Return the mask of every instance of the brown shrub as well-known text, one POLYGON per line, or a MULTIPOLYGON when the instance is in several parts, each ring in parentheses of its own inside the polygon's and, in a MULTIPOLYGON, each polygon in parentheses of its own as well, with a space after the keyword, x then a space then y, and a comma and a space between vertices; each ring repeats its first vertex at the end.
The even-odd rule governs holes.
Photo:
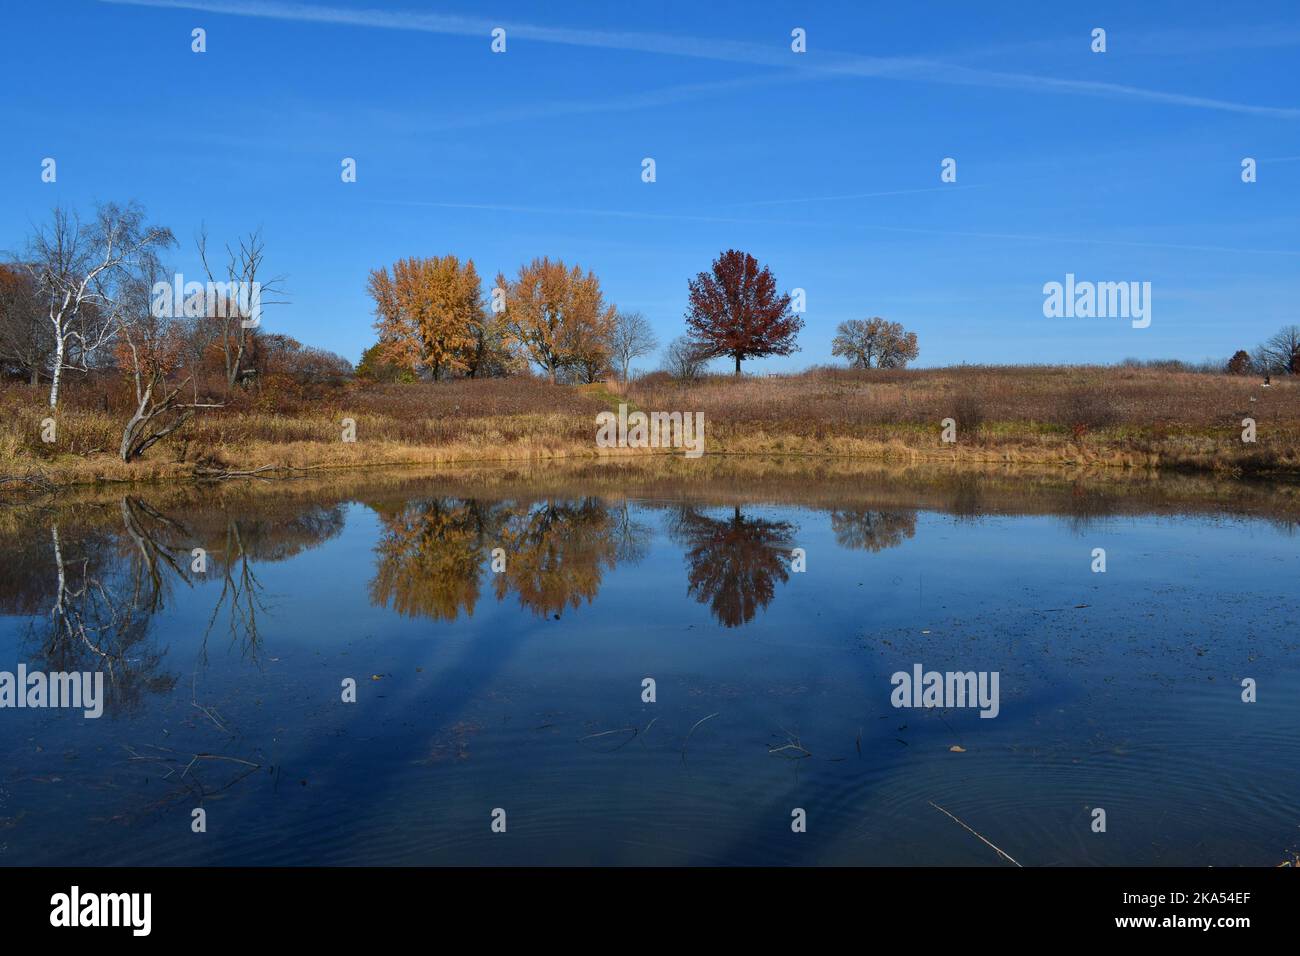
POLYGON ((985 403, 977 393, 967 391, 959 393, 953 403, 953 417, 957 424, 959 440, 963 436, 975 437, 979 435, 986 419, 985 403))
POLYGON ((1057 403, 1055 417, 1056 422, 1068 428, 1075 439, 1080 440, 1089 433, 1099 431, 1119 421, 1121 415, 1113 397, 1088 388, 1077 388, 1063 395, 1057 403))

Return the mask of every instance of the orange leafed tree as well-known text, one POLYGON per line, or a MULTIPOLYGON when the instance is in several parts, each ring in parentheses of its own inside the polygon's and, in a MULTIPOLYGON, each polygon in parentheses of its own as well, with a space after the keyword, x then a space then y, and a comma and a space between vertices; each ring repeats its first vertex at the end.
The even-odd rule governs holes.
POLYGON ((497 285, 505 291, 506 308, 504 325, 509 342, 544 371, 553 383, 560 369, 572 368, 585 380, 592 380, 608 367, 610 344, 616 313, 615 305, 605 303, 597 277, 589 271, 584 274, 578 265, 568 269, 563 262, 544 257, 520 267, 517 278, 511 282, 498 273, 497 285))
POLYGON ((435 379, 466 370, 477 347, 476 331, 484 322, 482 295, 479 277, 472 260, 461 263, 455 255, 439 257, 402 259, 393 265, 391 275, 386 268, 371 272, 367 290, 374 300, 381 357, 401 368, 416 372, 427 370, 435 379))

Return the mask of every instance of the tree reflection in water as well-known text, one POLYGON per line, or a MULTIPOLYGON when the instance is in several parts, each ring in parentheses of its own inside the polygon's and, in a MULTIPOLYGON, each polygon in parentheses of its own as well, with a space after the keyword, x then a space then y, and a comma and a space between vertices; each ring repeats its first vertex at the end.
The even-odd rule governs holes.
MULTIPOLYGON (((372 602, 403 614, 446 621, 472 615, 481 597, 485 573, 498 602, 514 594, 520 605, 536 615, 550 617, 594 600, 606 573, 623 563, 636 564, 648 553, 651 530, 635 518, 626 499, 613 504, 599 497, 567 499, 487 501, 469 498, 440 497, 405 502, 394 508, 379 509, 382 529, 376 548, 376 571, 369 588, 372 602), (499 547, 505 551, 505 571, 491 572, 491 551, 499 547)), ((710 607, 715 617, 727 628, 746 624, 773 599, 777 583, 787 582, 796 527, 793 523, 745 516, 738 505, 728 518, 715 518, 696 506, 681 506, 670 518, 670 537, 684 547, 688 573, 688 594, 710 607)), ((859 510, 833 511, 832 525, 840 546, 877 551, 897 545, 915 533, 916 511, 859 510)))
POLYGON ((225 610, 230 641, 246 656, 255 658, 259 644, 258 614, 264 607, 253 563, 286 559, 340 532, 344 515, 340 507, 296 505, 291 516, 258 514, 238 520, 222 510, 199 511, 187 525, 136 496, 126 496, 110 507, 102 505, 90 515, 51 516, 48 534, 15 535, 6 540, 5 575, 0 581, 0 612, 33 618, 29 631, 31 668, 47 672, 104 671, 106 686, 106 711, 117 713, 137 709, 146 694, 170 692, 179 676, 162 671, 166 651, 156 647, 152 634, 154 619, 170 605, 175 587, 213 579, 223 582, 199 650, 197 665, 205 664, 208 636, 225 610), (191 568, 193 548, 204 548, 206 568, 201 575, 191 568))
POLYGON ((383 530, 376 548, 377 568, 370 587, 371 601, 406 615, 452 621, 462 613, 471 617, 480 597, 482 574, 491 574, 493 593, 499 601, 514 593, 521 606, 540 616, 555 616, 595 599, 604 575, 620 562, 635 563, 647 552, 649 529, 631 518, 626 503, 614 507, 595 497, 569 500, 483 502, 475 499, 441 498, 409 502, 397 509, 380 513, 383 530), (498 547, 505 552, 505 571, 490 572, 491 552, 498 547))
POLYGON ((152 617, 162 608, 170 587, 169 574, 174 567, 174 558, 139 529, 142 516, 130 498, 123 498, 120 507, 128 536, 136 545, 124 558, 99 549, 94 557, 66 553, 57 521, 51 524, 50 539, 54 578, 53 606, 43 624, 32 627, 36 645, 32 656, 34 669, 50 672, 103 672, 105 676, 105 711, 112 713, 136 711, 147 693, 168 693, 176 684, 177 676, 160 671, 165 652, 157 648, 151 638, 152 617))
POLYGON ((688 593, 701 603, 708 603, 714 615, 725 627, 736 627, 751 621, 758 610, 767 607, 774 595, 776 582, 785 583, 788 579, 795 526, 791 522, 745 517, 738 505, 729 519, 715 519, 691 506, 686 506, 678 513, 672 526, 673 537, 685 545, 688 570, 688 593))
POLYGON ((830 517, 832 530, 839 545, 844 548, 866 550, 877 552, 900 545, 906 539, 910 539, 915 535, 917 516, 916 510, 876 510, 856 508, 832 511, 830 517))

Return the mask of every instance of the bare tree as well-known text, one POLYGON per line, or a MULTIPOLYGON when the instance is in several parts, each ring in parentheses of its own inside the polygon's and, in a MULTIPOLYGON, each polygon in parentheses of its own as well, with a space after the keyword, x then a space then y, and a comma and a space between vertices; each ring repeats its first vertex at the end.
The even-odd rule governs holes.
POLYGON ((670 342, 664 353, 664 369, 675 378, 684 381, 691 381, 699 377, 710 358, 701 347, 685 336, 679 336, 670 342))
POLYGON ((840 323, 832 345, 832 355, 845 357, 851 367, 865 369, 873 367, 882 368, 902 368, 919 355, 916 334, 905 330, 900 323, 887 321, 879 317, 864 320, 856 319, 840 323))
POLYGON ((95 222, 83 225, 76 214, 56 206, 50 226, 40 228, 30 241, 22 263, 35 283, 54 340, 49 406, 56 408, 64 369, 86 370, 99 352, 113 340, 118 328, 123 287, 140 271, 153 272, 147 262, 158 248, 170 246, 175 240, 167 228, 145 226, 143 209, 134 203, 122 206, 110 203, 97 206, 95 222))
POLYGON ((1300 326, 1290 325, 1282 329, 1259 346, 1253 357, 1253 365, 1259 371, 1279 375, 1300 374, 1300 326))
POLYGON ((264 242, 259 228, 239 240, 237 248, 226 245, 225 280, 217 280, 209 261, 206 232, 201 230, 197 240, 198 252, 211 284, 224 290, 224 296, 217 296, 207 316, 215 325, 224 358, 227 390, 247 381, 253 371, 246 359, 250 341, 261 322, 260 307, 272 304, 283 304, 284 300, 274 297, 283 293, 283 276, 265 277, 264 272, 264 242), (255 306, 250 315, 250 306, 255 302, 255 306))
POLYGON ((611 356, 620 368, 622 382, 626 385, 629 379, 631 362, 637 358, 651 354, 659 348, 659 343, 648 321, 641 312, 620 312, 616 314, 610 342, 611 346, 611 356))
POLYGON ((186 320, 159 313, 166 311, 151 308, 152 274, 144 274, 123 289, 119 304, 119 355, 124 359, 134 387, 136 408, 123 430, 119 454, 122 461, 129 462, 142 456, 146 450, 183 426, 199 409, 220 407, 220 403, 200 402, 195 367, 191 365, 186 376, 180 380, 180 372, 185 371, 186 341, 178 326, 186 320), (181 392, 192 384, 193 392, 191 402, 181 402, 181 392))

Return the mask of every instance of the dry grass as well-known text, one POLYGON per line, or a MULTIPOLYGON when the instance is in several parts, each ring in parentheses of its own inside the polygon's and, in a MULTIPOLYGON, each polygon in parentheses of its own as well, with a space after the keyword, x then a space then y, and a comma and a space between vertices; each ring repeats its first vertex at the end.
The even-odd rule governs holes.
POLYGON ((709 451, 846 455, 908 460, 947 460, 1085 464, 1259 473, 1300 471, 1300 382, 1283 380, 1266 389, 1255 378, 1127 368, 1038 366, 994 367, 966 366, 931 370, 856 371, 829 368, 775 378, 712 377, 691 385, 663 382, 633 386, 629 397, 640 407, 705 412, 709 451), (946 445, 940 441, 941 421, 947 417, 958 422, 958 442, 946 445), (1254 445, 1241 442, 1242 418, 1255 418, 1259 437, 1254 445))
MULTIPOLYGON (((1300 383, 1282 379, 1266 390, 1254 378, 1123 368, 1037 366, 858 372, 824 369, 783 377, 711 377, 695 383, 635 382, 624 399, 635 408, 705 413, 708 453, 861 457, 896 462, 941 461, 1160 468, 1240 474, 1300 474, 1300 383), (1258 422, 1258 443, 1241 442, 1241 419, 1249 415, 1258 422), (940 421, 951 417, 958 422, 958 442, 940 442, 940 421)), ((202 415, 139 462, 126 466, 113 456, 128 410, 112 392, 82 383, 70 387, 58 419, 58 442, 42 443, 39 422, 49 414, 41 393, 16 384, 0 390, 0 474, 37 474, 59 483, 154 480, 192 476, 196 466, 244 470, 268 465, 313 468, 596 457, 594 415, 621 400, 611 386, 564 387, 527 377, 414 385, 352 386, 312 399, 249 396, 241 405, 202 415), (356 421, 357 443, 341 441, 343 418, 356 421)))
POLYGON ((258 401, 201 415, 174 437, 158 445, 141 461, 127 465, 113 457, 128 411, 113 407, 112 397, 86 389, 74 392, 57 416, 57 443, 50 445, 41 441, 41 420, 50 414, 39 394, 17 386, 0 394, 0 473, 37 473, 57 482, 156 480, 190 476, 196 467, 246 469, 267 465, 326 468, 402 464, 434 464, 448 461, 561 457, 593 452, 594 415, 606 407, 603 402, 567 388, 524 378, 406 386, 392 385, 340 390, 310 404, 294 402, 291 415, 266 411, 258 401), (355 421, 356 443, 342 441, 344 418, 355 421))
POLYGON ((809 426, 872 425, 895 427, 903 423, 934 428, 942 418, 955 415, 964 403, 977 405, 987 422, 1034 424, 1048 428, 1074 425, 1082 408, 1087 416, 1105 415, 1107 423, 1139 429, 1163 428, 1208 429, 1230 426, 1253 408, 1258 420, 1285 412, 1293 422, 1300 422, 1300 390, 1295 382, 1282 380, 1267 390, 1253 377, 1090 366, 962 366, 929 370, 875 370, 819 369, 797 375, 768 378, 713 376, 694 384, 634 385, 631 394, 644 406, 700 409, 710 421, 788 421, 809 426))

